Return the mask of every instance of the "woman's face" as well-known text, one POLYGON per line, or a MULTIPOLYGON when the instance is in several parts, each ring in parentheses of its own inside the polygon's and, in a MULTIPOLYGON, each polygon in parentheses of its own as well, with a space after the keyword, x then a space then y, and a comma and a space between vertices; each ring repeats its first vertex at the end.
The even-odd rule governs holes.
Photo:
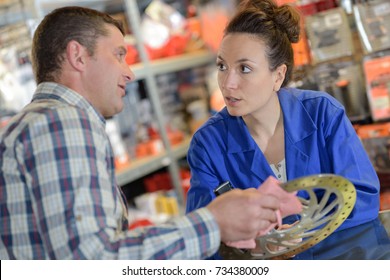
POLYGON ((279 66, 273 73, 269 69, 269 64, 265 53, 266 47, 262 41, 247 33, 232 33, 225 36, 222 41, 219 50, 217 58, 218 78, 218 83, 228 110, 230 115, 237 116, 246 116, 252 114, 260 113, 274 108, 274 101, 278 101, 276 93, 280 88, 285 76, 286 69, 285 65, 279 66))

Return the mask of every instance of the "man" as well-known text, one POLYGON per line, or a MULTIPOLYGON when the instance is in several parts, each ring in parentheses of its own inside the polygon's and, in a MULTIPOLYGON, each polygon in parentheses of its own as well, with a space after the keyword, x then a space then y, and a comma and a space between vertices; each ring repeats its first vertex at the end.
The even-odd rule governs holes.
POLYGON ((0 240, 0 259, 199 259, 208 257, 217 251, 220 243, 254 238, 258 232, 276 221, 275 210, 279 208, 279 202, 275 197, 262 195, 255 190, 235 190, 221 196, 207 206, 162 226, 128 230, 126 201, 116 182, 112 151, 105 130, 105 118, 113 116, 122 110, 126 84, 135 78, 125 61, 126 51, 123 28, 118 22, 109 16, 94 10, 78 7, 65 7, 55 10, 46 16, 38 27, 34 35, 32 51, 32 60, 35 77, 38 85, 32 101, 0 132, 0 209, 1 213, 0 240))

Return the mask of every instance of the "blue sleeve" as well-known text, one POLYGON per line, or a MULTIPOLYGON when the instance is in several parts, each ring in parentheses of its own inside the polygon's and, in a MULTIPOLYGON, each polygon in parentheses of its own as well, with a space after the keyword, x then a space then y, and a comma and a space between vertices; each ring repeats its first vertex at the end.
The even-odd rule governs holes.
POLYGON ((193 136, 187 156, 187 158, 191 171, 191 185, 190 189, 187 194, 187 202, 186 209, 187 213, 199 208, 205 206, 211 202, 215 197, 213 190, 216 186, 217 187, 220 181, 216 178, 215 173, 215 169, 211 166, 212 164, 208 150, 204 146, 202 141, 198 141, 199 134, 193 136))
POLYGON ((380 189, 379 180, 375 170, 367 154, 350 121, 342 109, 338 109, 331 119, 328 126, 324 128, 324 132, 327 154, 329 158, 329 164, 333 165, 333 173, 346 177, 355 185, 357 193, 357 200, 354 209, 349 217, 340 228, 341 229, 350 227, 367 222, 374 219, 378 216, 379 208, 379 201, 380 189))

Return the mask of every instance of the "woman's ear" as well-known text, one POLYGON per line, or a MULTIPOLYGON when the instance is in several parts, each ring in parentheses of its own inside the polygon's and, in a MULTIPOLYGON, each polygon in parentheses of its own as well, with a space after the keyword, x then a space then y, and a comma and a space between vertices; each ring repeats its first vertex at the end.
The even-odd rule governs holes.
POLYGON ((278 67, 277 68, 274 72, 274 86, 273 90, 277 92, 278 91, 280 90, 281 86, 283 83, 284 82, 287 69, 287 66, 284 64, 283 64, 278 67))
POLYGON ((66 50, 66 56, 69 63, 75 70, 79 71, 83 71, 84 68, 86 63, 86 58, 88 54, 88 53, 85 47, 83 46, 78 42, 74 40, 73 40, 68 43, 66 50))

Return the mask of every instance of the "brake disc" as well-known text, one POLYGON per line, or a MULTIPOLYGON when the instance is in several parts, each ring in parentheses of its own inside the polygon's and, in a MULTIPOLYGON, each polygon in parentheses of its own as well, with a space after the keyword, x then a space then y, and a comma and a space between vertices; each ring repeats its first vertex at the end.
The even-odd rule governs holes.
POLYGON ((303 177, 281 184, 282 188, 289 192, 303 191, 303 197, 299 197, 302 204, 302 211, 298 215, 298 220, 288 228, 274 229, 262 236, 256 237, 256 249, 238 249, 221 244, 219 251, 220 255, 225 259, 288 259, 310 248, 326 238, 340 226, 347 218, 353 209, 356 201, 356 191, 354 185, 348 180, 340 176, 328 174, 303 177))

